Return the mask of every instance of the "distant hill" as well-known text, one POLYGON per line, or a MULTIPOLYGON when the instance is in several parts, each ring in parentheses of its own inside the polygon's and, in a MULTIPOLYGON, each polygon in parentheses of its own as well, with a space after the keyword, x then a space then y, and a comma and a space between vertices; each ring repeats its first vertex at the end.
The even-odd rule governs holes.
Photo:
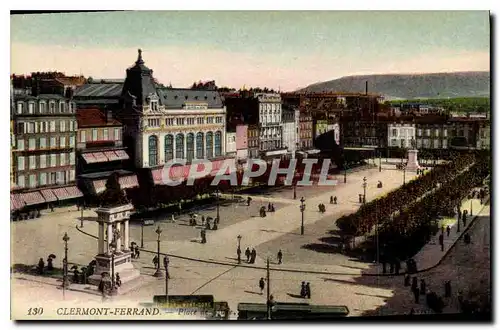
POLYGON ((368 81, 368 91, 371 93, 378 93, 383 95, 387 99, 439 98, 458 97, 489 97, 490 93, 490 72, 474 72, 469 72, 434 73, 424 74, 388 74, 353 76, 348 76, 333 80, 310 85, 298 91, 321 92, 327 91, 346 92, 365 92, 365 82, 368 81))

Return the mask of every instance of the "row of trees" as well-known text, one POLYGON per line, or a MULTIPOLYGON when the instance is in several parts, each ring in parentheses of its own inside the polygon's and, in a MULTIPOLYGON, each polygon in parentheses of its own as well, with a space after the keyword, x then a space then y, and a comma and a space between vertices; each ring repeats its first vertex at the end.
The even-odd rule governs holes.
POLYGON ((457 98, 429 99, 398 100, 390 101, 386 103, 395 106, 409 104, 419 103, 443 107, 446 111, 455 112, 490 112, 490 98, 486 97, 461 97, 457 98))
POLYGON ((386 221, 391 227, 393 214, 396 212, 402 213, 409 205, 427 192, 431 191, 439 185, 443 186, 455 178, 458 174, 476 161, 476 157, 471 154, 467 154, 448 163, 436 166, 433 170, 411 182, 404 185, 399 189, 390 193, 383 197, 374 200, 366 204, 362 205, 356 213, 341 217, 337 220, 337 224, 343 236, 351 237, 364 235, 370 233, 376 224, 383 226, 386 221))

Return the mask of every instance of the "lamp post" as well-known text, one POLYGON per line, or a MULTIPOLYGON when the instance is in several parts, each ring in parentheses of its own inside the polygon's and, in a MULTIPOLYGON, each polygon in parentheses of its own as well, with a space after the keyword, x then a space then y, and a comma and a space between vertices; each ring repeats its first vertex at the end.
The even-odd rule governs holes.
POLYGON ((163 275, 163 274, 160 267, 160 238, 162 231, 160 227, 161 226, 158 226, 155 232, 157 233, 157 256, 158 260, 156 272, 154 274, 155 277, 161 278, 163 275))
POLYGON ((471 193, 470 200, 470 214, 472 217, 472 205, 473 197, 471 193))
POLYGON ((168 271, 169 265, 169 261, 168 256, 165 256, 164 269, 165 267, 165 292, 167 304, 168 306, 168 292, 169 274, 169 269, 168 271))
POLYGON ((83 223, 84 219, 83 218, 84 204, 82 204, 81 209, 81 215, 80 219, 81 221, 80 228, 83 228, 84 226, 84 221, 83 223))
POLYGON ((242 236, 240 235, 237 236, 238 244, 237 250, 238 254, 237 256, 238 258, 238 264, 242 263, 241 262, 241 255, 240 257, 241 251, 241 240, 242 236))
POLYGON ((217 221, 220 221, 219 206, 219 189, 216 190, 217 206, 217 221))
POLYGON ((143 248, 144 248, 144 220, 143 218, 141 225, 141 243, 140 247, 143 248))
POLYGON ((381 152, 379 149, 379 171, 380 173, 382 169, 381 164, 381 152))
POLYGON ((111 255, 111 286, 110 295, 112 296, 117 294, 116 288, 115 277, 115 254, 117 246, 117 241, 120 237, 120 232, 118 229, 114 229, 111 243, 109 244, 111 255))
POLYGON ((363 195, 363 204, 367 203, 366 202, 366 190, 367 184, 366 180, 367 181, 366 177, 363 178, 363 183, 362 185, 364 190, 363 195))
POLYGON ((64 243, 64 251, 63 270, 63 283, 62 287, 63 291, 63 298, 65 295, 65 289, 69 287, 68 278, 68 261, 67 263, 68 257, 68 242, 70 239, 66 232, 65 233, 62 239, 63 239, 64 243))
POLYGON ((304 219, 305 203, 304 205, 305 200, 304 197, 301 197, 300 201, 301 203, 300 207, 301 215, 301 235, 304 235, 304 219))
POLYGON ((344 162, 344 183, 346 183, 347 171, 347 166, 345 160, 344 162))
POLYGON ((295 201, 296 197, 296 184, 294 184, 293 187, 293 198, 295 201))
POLYGON ((461 232, 460 231, 460 217, 461 213, 460 206, 460 201, 459 204, 457 206, 457 213, 458 211, 457 218, 457 233, 461 232))
POLYGON ((406 167, 406 166, 407 165, 403 163, 402 165, 403 169, 403 186, 405 183, 406 167))

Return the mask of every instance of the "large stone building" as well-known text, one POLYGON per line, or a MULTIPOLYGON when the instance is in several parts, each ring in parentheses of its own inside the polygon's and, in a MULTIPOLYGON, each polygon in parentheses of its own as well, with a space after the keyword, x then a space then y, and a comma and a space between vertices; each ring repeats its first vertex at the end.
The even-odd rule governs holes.
POLYGON ((290 157, 295 159, 295 153, 297 149, 299 142, 298 138, 299 136, 299 109, 290 107, 284 106, 283 105, 282 114, 283 140, 282 145, 287 148, 290 157))
POLYGON ((406 123, 408 122, 391 122, 387 124, 388 128, 388 138, 387 145, 388 147, 411 148, 412 146, 412 139, 416 144, 415 136, 416 138, 415 131, 415 124, 412 122, 406 123))
POLYGON ((39 209, 49 203, 61 202, 83 196, 75 184, 75 154, 77 123, 75 116, 75 103, 60 95, 50 94, 37 94, 32 95, 22 94, 14 94, 14 110, 13 117, 14 123, 15 149, 13 157, 14 169, 14 181, 16 189, 13 193, 19 195, 22 208, 32 209, 39 209))
POLYGON ((126 70, 126 79, 123 86, 122 95, 123 109, 117 112, 117 117, 124 125, 124 143, 127 147, 136 168, 148 168, 153 170, 153 179, 155 183, 161 182, 163 164, 172 160, 186 160, 188 163, 195 159, 214 159, 222 157, 225 153, 226 109, 217 90, 201 90, 168 88, 159 85, 153 78, 153 70, 146 67, 140 50, 134 66, 126 70))

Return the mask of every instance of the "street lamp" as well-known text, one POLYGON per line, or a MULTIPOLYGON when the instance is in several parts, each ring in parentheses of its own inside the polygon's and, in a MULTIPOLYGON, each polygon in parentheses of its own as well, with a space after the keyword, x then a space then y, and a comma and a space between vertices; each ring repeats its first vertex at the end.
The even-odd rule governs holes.
POLYGON ((241 261, 241 255, 240 257, 241 249, 241 240, 242 236, 240 235, 237 236, 238 244, 238 249, 237 247, 238 255, 238 262, 240 265, 241 261))
POLYGON ((382 169, 381 164, 381 152, 379 149, 379 171, 380 173, 382 169))
POLYGON ((161 278, 163 275, 163 274, 160 268, 160 236, 162 232, 162 231, 159 225, 155 231, 157 234, 157 256, 158 260, 156 272, 154 274, 155 277, 161 278))
POLYGON ((62 239, 63 239, 64 243, 64 251, 63 270, 63 286, 62 284, 63 292, 63 297, 65 294, 65 289, 69 287, 68 278, 68 261, 67 263, 68 257, 68 242, 70 239, 66 232, 65 233, 62 239))
POLYGON ((457 233, 461 232, 460 231, 460 217, 461 213, 460 206, 460 201, 459 204, 457 206, 457 213, 458 211, 457 218, 457 233))
POLYGON ((141 248, 144 248, 144 220, 143 218, 141 225, 141 248))
POLYGON ((83 223, 84 219, 83 218, 84 204, 82 202, 81 211, 81 218, 80 216, 81 223, 80 228, 83 228, 84 226, 84 221, 83 223))
POLYGON ((366 202, 366 189, 367 185, 366 181, 367 181, 366 177, 363 178, 363 183, 362 185, 364 190, 363 197, 363 204, 367 203, 366 202))
POLYGON ((217 204, 217 222, 221 221, 220 220, 219 213, 219 189, 216 190, 217 204))
POLYGON ((167 255, 166 254, 165 259, 164 266, 166 275, 165 276, 165 292, 167 304, 168 306, 168 289, 169 271, 168 272, 169 264, 169 259, 167 255))
POLYGON ((403 171, 403 186, 405 183, 406 167, 406 166, 407 165, 403 163, 402 165, 403 171))
POLYGON ((305 200, 304 197, 301 197, 300 201, 301 203, 300 207, 301 215, 301 235, 304 235, 304 219, 305 203, 304 205, 305 200))

